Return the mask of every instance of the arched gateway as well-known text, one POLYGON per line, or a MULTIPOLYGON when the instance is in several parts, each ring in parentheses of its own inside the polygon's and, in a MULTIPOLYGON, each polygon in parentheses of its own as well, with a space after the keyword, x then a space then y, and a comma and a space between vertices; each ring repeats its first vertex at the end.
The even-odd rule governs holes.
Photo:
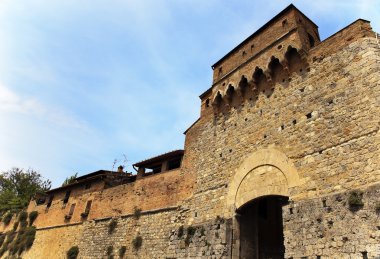
POLYGON ((282 219, 282 206, 286 204, 288 200, 290 188, 300 185, 300 180, 297 172, 295 168, 286 156, 281 152, 275 149, 263 149, 248 156, 237 170, 229 186, 229 192, 227 198, 227 204, 230 215, 235 215, 234 228, 234 238, 233 251, 234 257, 259 259, 264 258, 284 258, 283 230, 282 219))

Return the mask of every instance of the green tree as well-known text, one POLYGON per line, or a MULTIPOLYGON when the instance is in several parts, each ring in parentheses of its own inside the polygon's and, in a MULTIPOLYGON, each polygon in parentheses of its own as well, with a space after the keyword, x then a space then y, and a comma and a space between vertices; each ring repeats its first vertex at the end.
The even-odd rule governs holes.
POLYGON ((66 178, 62 185, 63 186, 65 186, 69 184, 74 183, 77 177, 78 173, 75 173, 75 174, 66 178))
POLYGON ((37 193, 43 193, 51 188, 51 181, 45 179, 38 173, 32 169, 25 170, 18 168, 13 168, 4 172, 0 176, 0 213, 3 214, 7 211, 13 212, 17 212, 24 209, 28 206, 30 199, 37 193))

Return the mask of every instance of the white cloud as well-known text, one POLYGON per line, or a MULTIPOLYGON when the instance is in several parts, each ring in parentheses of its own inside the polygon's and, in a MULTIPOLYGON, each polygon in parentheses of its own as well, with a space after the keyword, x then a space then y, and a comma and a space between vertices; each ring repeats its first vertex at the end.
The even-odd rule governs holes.
POLYGON ((83 130, 88 129, 85 123, 74 118, 68 115, 63 111, 54 107, 49 107, 42 104, 35 98, 27 97, 19 95, 14 92, 0 83, 0 112, 13 113, 20 113, 41 119, 47 120, 51 123, 67 127, 75 128, 83 130))

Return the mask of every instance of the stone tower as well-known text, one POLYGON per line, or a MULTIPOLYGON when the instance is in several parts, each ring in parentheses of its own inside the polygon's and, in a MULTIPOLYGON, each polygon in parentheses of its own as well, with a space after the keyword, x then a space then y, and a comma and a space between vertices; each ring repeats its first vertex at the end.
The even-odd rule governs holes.
MULTIPOLYGON (((31 201, 28 211, 38 211, 39 215, 35 222, 37 234, 32 248, 24 253, 25 258, 63 258, 70 247, 78 246, 80 258, 107 258, 124 250, 124 258, 276 258, 380 258, 380 49, 378 40, 368 21, 359 19, 321 42, 316 24, 291 4, 213 65, 213 80, 210 88, 201 95, 201 117, 185 131, 186 137, 184 150, 173 151, 135 163, 136 175, 101 170, 78 178, 73 184, 49 191, 45 196, 31 201)), ((2 226, 4 233, 11 226, 2 226)))

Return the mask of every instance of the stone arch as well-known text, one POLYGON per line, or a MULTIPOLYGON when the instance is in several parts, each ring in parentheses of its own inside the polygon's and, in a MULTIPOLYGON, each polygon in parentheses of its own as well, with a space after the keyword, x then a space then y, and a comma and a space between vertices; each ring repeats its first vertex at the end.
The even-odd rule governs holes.
POLYGON ((279 59, 279 58, 272 56, 271 60, 268 65, 268 69, 271 79, 272 77, 273 82, 277 83, 285 82, 285 81, 287 78, 286 72, 284 68, 279 59))
POLYGON ((297 170, 285 154, 275 149, 263 149, 255 152, 246 158, 243 162, 237 169, 229 185, 229 189, 227 197, 227 205, 229 212, 233 214, 235 210, 246 202, 263 196, 274 195, 289 196, 289 188, 301 185, 301 182, 297 170), (279 179, 274 179, 282 186, 274 185, 269 185, 264 188, 255 188, 256 183, 261 183, 260 176, 262 179, 264 173, 269 173, 266 176, 281 178, 279 179), (245 188, 245 186, 250 186, 250 190, 245 190, 241 193, 241 187, 245 188))
POLYGON ((228 85, 225 91, 224 96, 229 100, 227 101, 231 101, 236 91, 234 86, 232 84, 228 84, 228 85))
POLYGON ((263 94, 267 97, 269 98, 273 93, 272 85, 268 80, 268 78, 266 72, 264 72, 264 70, 259 67, 256 67, 252 77, 253 77, 253 82, 255 86, 255 87, 258 91, 258 92, 263 94))
POLYGON ((293 72, 299 73, 303 72, 305 65, 300 54, 298 50, 290 45, 289 45, 287 50, 285 54, 285 60, 287 61, 289 73, 290 74, 295 73, 293 72))
POLYGON ((241 93, 244 94, 246 90, 248 87, 248 80, 246 76, 244 75, 242 75, 238 85, 238 88, 241 93))
POLYGON ((213 99, 212 104, 215 106, 219 106, 221 103, 223 98, 219 90, 215 95, 213 99))
POLYGON ((256 85, 260 84, 261 80, 265 79, 266 80, 265 76, 264 71, 263 69, 257 66, 256 66, 254 71, 252 75, 252 79, 253 81, 256 85))

